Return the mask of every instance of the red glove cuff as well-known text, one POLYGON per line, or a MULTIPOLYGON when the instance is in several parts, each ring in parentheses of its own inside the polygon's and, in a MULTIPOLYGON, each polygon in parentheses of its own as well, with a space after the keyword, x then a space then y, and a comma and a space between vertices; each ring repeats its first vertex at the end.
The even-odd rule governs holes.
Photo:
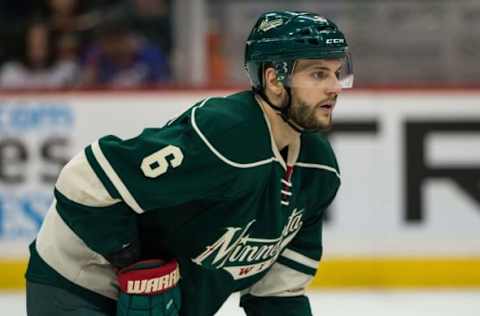
POLYGON ((172 260, 166 263, 163 260, 156 259, 152 260, 147 260, 138 262, 120 270, 118 274, 118 278, 120 289, 127 294, 142 295, 155 295, 166 291, 176 286, 180 278, 179 268, 176 260, 172 260))

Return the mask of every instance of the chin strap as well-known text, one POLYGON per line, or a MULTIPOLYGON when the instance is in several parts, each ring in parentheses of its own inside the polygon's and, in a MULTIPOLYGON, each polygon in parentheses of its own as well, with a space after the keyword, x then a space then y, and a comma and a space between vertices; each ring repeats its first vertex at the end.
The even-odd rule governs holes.
POLYGON ((282 118, 291 128, 300 133, 314 133, 319 131, 316 129, 307 129, 300 127, 289 117, 289 113, 291 106, 292 97, 291 92, 291 88, 288 86, 284 86, 288 96, 288 100, 286 105, 284 107, 280 107, 273 104, 268 97, 261 88, 252 88, 253 92, 258 94, 267 104, 280 114, 282 118))
POLYGON ((290 87, 286 86, 284 86, 288 96, 288 100, 286 105, 284 107, 280 107, 278 106, 273 104, 268 97, 261 88, 252 88, 253 92, 258 94, 266 103, 276 111, 279 112, 279 113, 282 118, 291 128, 300 133, 302 133, 306 132, 306 130, 297 126, 293 123, 289 117, 289 113, 291 106, 291 99, 292 101, 291 91, 290 87))

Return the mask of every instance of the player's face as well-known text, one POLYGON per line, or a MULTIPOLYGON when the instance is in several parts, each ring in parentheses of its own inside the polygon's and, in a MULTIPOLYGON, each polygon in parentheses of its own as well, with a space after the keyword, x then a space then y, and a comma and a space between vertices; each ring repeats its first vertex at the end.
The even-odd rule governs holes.
POLYGON ((339 71, 343 64, 343 60, 339 59, 325 60, 321 59, 309 60, 297 60, 290 83, 292 91, 292 103, 289 115, 294 122, 306 129, 326 129, 330 128, 332 119, 332 113, 336 103, 337 96, 341 92, 342 88, 338 78, 339 71))

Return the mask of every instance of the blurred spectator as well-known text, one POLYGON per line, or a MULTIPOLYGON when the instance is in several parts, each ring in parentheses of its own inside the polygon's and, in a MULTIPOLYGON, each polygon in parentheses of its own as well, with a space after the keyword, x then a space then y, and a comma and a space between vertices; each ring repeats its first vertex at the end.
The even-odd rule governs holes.
POLYGON ((68 32, 84 31, 92 28, 95 24, 98 18, 97 18, 94 10, 93 13, 85 13, 85 6, 81 6, 82 2, 77 0, 47 0, 48 11, 47 14, 49 21, 50 27, 52 31, 62 33, 68 32))
POLYGON ((130 30, 126 21, 105 22, 97 31, 97 36, 92 48, 87 53, 81 81, 82 85, 105 85, 113 87, 127 87, 164 82, 170 79, 167 57, 159 48, 153 45, 146 39, 141 37, 130 30))
POLYGON ((2 40, 2 44, 0 47, 0 62, 3 62, 21 54, 23 46, 18 44, 28 26, 28 22, 30 18, 39 8, 37 1, 32 2, 31 0, 17 0, 13 1, 9 0, 0 0, 0 37, 2 40))
POLYGON ((70 85, 74 82, 77 72, 77 66, 74 59, 71 55, 75 49, 75 42, 72 37, 70 41, 66 38, 59 42, 61 46, 53 47, 63 52, 63 57, 57 60, 53 59, 56 53, 52 51, 48 27, 44 22, 36 21, 27 28, 24 38, 24 47, 19 60, 14 60, 6 62, 2 67, 0 71, 0 87, 7 88, 45 88, 62 87, 70 85), (69 51, 70 56, 65 52, 69 51))
POLYGON ((171 8, 169 0, 127 0, 120 6, 120 10, 123 10, 122 15, 128 19, 133 30, 142 35, 155 44, 160 46, 161 49, 168 54, 170 51, 172 46, 171 29, 171 23, 170 19, 173 14, 170 14, 171 8))
POLYGON ((83 49, 84 44, 90 40, 92 31, 97 24, 101 21, 101 12, 100 7, 93 6, 93 2, 89 1, 71 0, 43 0, 42 10, 40 14, 48 23, 50 31, 50 35, 53 42, 56 42, 66 35, 71 37, 72 33, 76 39, 80 49, 83 49))

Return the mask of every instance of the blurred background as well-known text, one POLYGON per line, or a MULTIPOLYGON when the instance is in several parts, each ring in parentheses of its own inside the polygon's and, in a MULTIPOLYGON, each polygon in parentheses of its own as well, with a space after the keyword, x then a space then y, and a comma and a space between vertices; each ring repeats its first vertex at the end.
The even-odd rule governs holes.
POLYGON ((320 12, 337 23, 347 35, 355 61, 356 84, 360 87, 384 85, 457 86, 477 86, 480 79, 480 67, 475 67, 480 47, 480 2, 475 0, 460 0, 455 2, 444 0, 383 0, 294 1, 282 0, 273 1, 159 0, 69 0, 9 1, 3 0, 0 5, 2 46, 0 50, 0 86, 6 88, 74 88, 103 85, 119 87, 173 83, 183 85, 217 86, 240 85, 247 83, 242 67, 244 43, 250 29, 260 12, 279 9, 293 9, 320 12))
MULTIPOLYGON (((334 1, 268 0, 62 0, 12 1, 0 0, 0 229, 0 307, 9 310, 9 315, 24 315, 23 276, 28 255, 27 246, 35 236, 53 196, 53 185, 62 166, 77 152, 106 133, 130 138, 146 127, 160 126, 204 97, 229 94, 250 87, 242 65, 245 39, 258 16, 264 11, 285 9, 316 12, 336 22, 346 35, 354 60, 355 88, 342 93, 336 109, 334 128, 328 133, 339 160, 343 184, 335 202, 325 215, 324 256, 318 273, 310 288, 315 315, 453 315, 480 315, 480 68, 478 61, 480 46, 480 0, 338 0, 334 1)), ((219 315, 240 315, 234 296, 221 311, 219 315)))

